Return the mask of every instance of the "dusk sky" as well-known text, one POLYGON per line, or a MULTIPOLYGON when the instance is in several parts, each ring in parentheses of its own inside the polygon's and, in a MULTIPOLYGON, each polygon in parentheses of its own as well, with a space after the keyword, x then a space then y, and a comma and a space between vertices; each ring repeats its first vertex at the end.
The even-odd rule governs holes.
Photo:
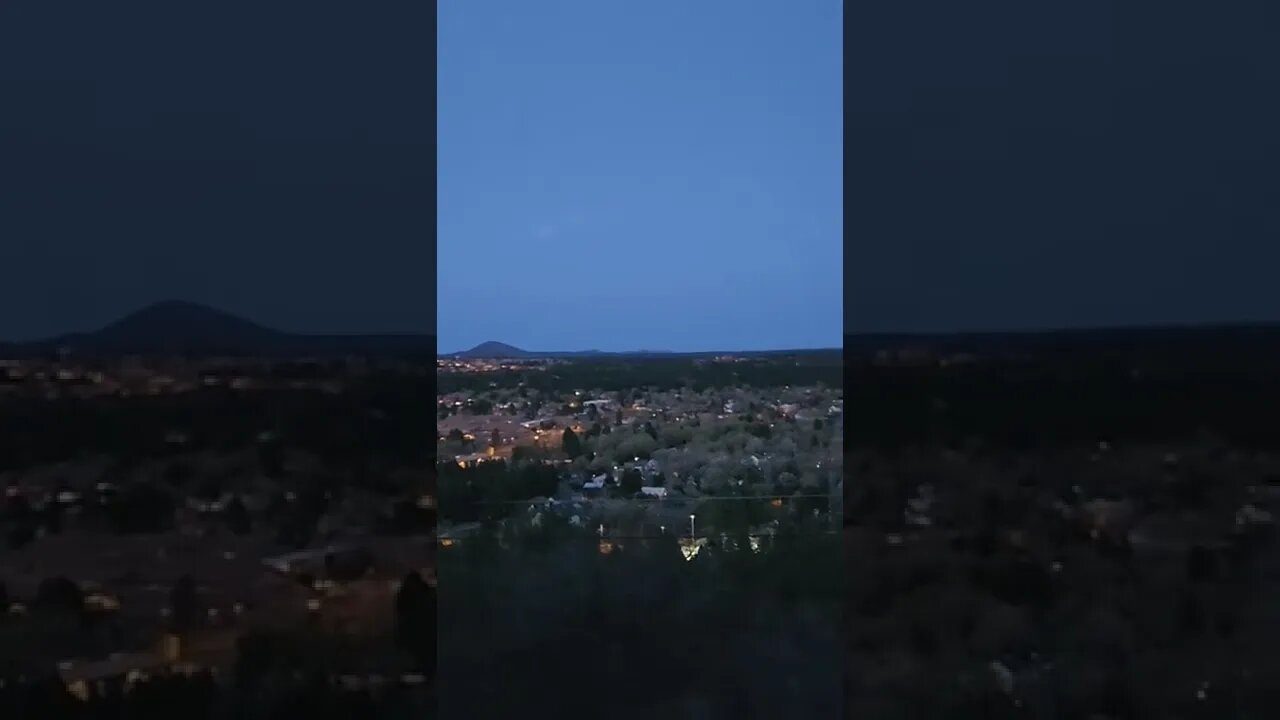
POLYGON ((0 15, 0 340, 20 340, 94 328, 159 299, 182 299, 206 304, 290 331, 431 331, 434 320, 434 255, 430 198, 434 192, 434 99, 431 88, 433 15, 431 3, 267 2, 258 0, 200 3, 147 0, 140 2, 2 2, 0 15))
POLYGON ((1110 2, 1098 0, 1063 2, 908 0, 850 4, 849 67, 849 204, 848 325, 854 331, 992 330, 1164 323, 1280 321, 1280 173, 1280 96, 1274 90, 1280 43, 1274 42, 1280 8, 1275 2, 1110 2))
POLYGON ((438 38, 438 179, 439 347, 454 352, 493 339, 533 350, 727 350, 840 346, 842 322, 842 4, 836 0, 743 3, 730 0, 623 2, 616 0, 472 0, 440 3, 438 38))

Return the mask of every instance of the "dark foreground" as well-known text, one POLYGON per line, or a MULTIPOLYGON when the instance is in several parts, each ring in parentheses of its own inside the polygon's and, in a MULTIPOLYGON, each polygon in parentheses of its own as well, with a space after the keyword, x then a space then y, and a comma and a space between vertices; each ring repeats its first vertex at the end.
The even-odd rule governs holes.
POLYGON ((1280 693, 1280 666, 1274 649, 1280 638, 1280 564, 1273 514, 1280 503, 1280 376, 1273 334, 1244 332, 1168 331, 1144 335, 1118 333, 1026 339, 988 338, 966 347, 960 339, 934 353, 926 342, 901 356, 869 353, 851 359, 846 541, 848 592, 848 717, 1223 718, 1272 716, 1280 693))
POLYGON ((602 556, 592 536, 565 534, 506 550, 479 542, 440 551, 441 588, 439 657, 441 717, 514 717, 532 707, 550 717, 650 718, 838 718, 842 701, 840 632, 843 590, 838 570, 839 536, 828 533, 782 540, 767 554, 707 552, 686 563, 674 539, 622 541, 622 548, 602 556))

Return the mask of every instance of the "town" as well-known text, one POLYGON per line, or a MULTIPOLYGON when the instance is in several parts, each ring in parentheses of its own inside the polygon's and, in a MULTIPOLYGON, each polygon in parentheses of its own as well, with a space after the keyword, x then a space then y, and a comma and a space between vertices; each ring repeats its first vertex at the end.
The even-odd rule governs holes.
POLYGON ((436 583, 434 566, 436 497, 430 480, 433 367, 397 358, 276 359, 54 356, 8 360, 0 371, 0 527, 8 547, 0 557, 0 649, 7 691, 51 675, 82 702, 101 695, 103 688, 246 677, 272 699, 305 692, 294 672, 325 678, 329 687, 372 693, 417 693, 423 706, 434 655, 434 606, 424 599, 436 583))
MULTIPOLYGON (((678 714, 696 706, 730 709, 751 702, 751 716, 832 716, 841 703, 839 626, 843 603, 840 519, 843 513, 844 418, 839 350, 758 356, 684 357, 607 357, 559 359, 554 371, 526 369, 442 375, 436 404, 439 528, 441 713, 453 716, 498 717, 518 711, 513 703, 564 704, 551 677, 555 667, 578 667, 580 682, 638 698, 635 705, 678 714), (547 659, 542 668, 524 664, 504 698, 480 691, 479 671, 534 651, 547 659), (627 673, 620 664, 592 664, 591 657, 601 654, 663 669, 668 680, 661 689, 646 687, 643 673, 627 673), (754 688, 736 698, 699 679, 719 673, 738 678, 734 686, 754 688), (804 652, 819 662, 798 678, 786 652, 804 652), (712 657, 696 649, 706 642, 740 649, 712 657), (785 650, 759 646, 763 637, 780 638, 785 650)), ((579 700, 584 708, 601 699, 590 690, 579 700)))
MULTIPOLYGON (((438 396, 437 448, 443 512, 442 537, 456 531, 453 520, 492 516, 496 506, 526 502, 537 507, 553 506, 587 523, 607 508, 640 507, 645 520, 633 527, 613 527, 614 533, 644 533, 648 526, 677 529, 677 516, 706 507, 705 533, 729 533, 731 522, 727 517, 717 522, 719 501, 730 496, 776 508, 785 504, 817 508, 834 530, 843 494, 843 392, 838 385, 708 388, 534 389, 518 381, 514 386, 452 392, 438 396), (541 466, 548 480, 537 495, 520 496, 525 486, 515 483, 496 487, 486 496, 472 480, 511 468, 522 472, 527 465, 541 466), (470 494, 454 495, 454 480, 469 486, 470 494), (485 472, 478 466, 500 462, 502 469, 485 472)), ((751 530, 763 532, 777 524, 776 519, 751 530)))

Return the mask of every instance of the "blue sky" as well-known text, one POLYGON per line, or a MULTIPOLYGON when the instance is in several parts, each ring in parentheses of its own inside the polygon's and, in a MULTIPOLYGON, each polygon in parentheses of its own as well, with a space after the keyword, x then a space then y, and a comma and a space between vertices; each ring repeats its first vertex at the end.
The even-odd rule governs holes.
POLYGON ((532 350, 667 350, 760 349, 839 346, 842 332, 842 4, 834 0, 800 0, 745 3, 726 0, 471 0, 438 3, 438 344, 445 353, 494 339, 532 350))

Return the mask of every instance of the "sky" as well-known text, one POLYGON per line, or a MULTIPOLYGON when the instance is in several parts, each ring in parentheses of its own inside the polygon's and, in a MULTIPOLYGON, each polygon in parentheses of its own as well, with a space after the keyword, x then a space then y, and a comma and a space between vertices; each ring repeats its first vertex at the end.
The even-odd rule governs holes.
POLYGON ((1153 324, 1280 321, 1280 202, 1280 95, 1273 91, 1280 47, 1274 40, 1280 3, 1240 0, 1209 5, 1189 0, 955 3, 950 0, 902 0, 851 4, 848 64, 849 206, 846 324, 854 332, 996 330, 1153 324))
POLYGON ((832 0, 778 1, 688 0, 470 0, 440 3, 438 33, 438 329, 440 351, 458 351, 491 339, 531 350, 727 350, 839 347, 842 327, 843 179, 842 3, 832 0))
POLYGON ((431 87, 433 12, 430 3, 230 0, 213 4, 148 0, 106 3, 87 0, 80 2, 0 2, 0 340, 24 340, 99 327, 154 301, 177 299, 207 304, 280 329, 299 332, 432 332, 435 316, 431 199, 434 191, 434 94, 431 87))

